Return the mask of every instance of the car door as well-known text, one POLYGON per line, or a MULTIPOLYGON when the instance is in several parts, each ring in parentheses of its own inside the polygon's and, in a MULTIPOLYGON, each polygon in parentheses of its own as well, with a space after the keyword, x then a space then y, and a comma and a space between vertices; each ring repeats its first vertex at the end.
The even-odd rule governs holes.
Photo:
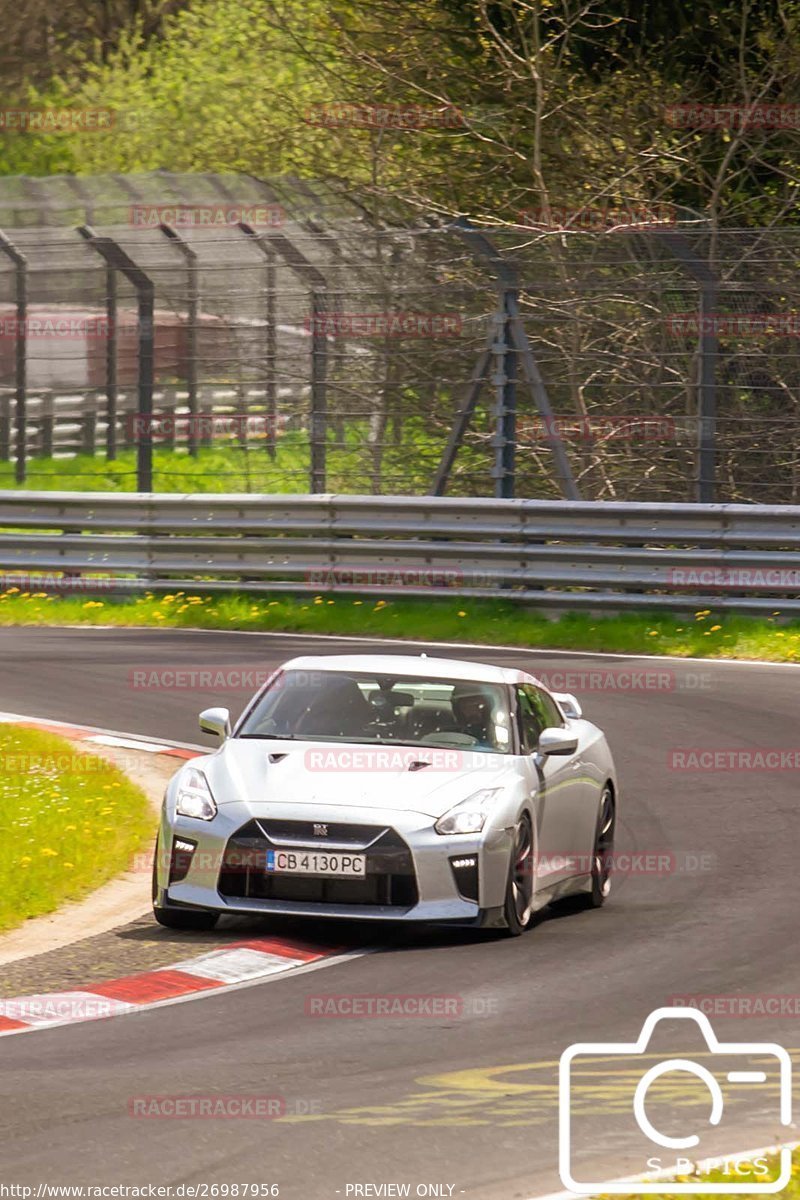
POLYGON ((577 874, 585 874, 590 868, 585 830, 587 817, 587 793, 581 770, 580 744, 576 753, 563 756, 541 756, 536 753, 539 737, 544 728, 563 727, 565 723, 552 698, 536 686, 524 684, 516 687, 516 707, 522 750, 531 793, 536 796, 534 805, 537 827, 537 889, 549 887, 577 874))

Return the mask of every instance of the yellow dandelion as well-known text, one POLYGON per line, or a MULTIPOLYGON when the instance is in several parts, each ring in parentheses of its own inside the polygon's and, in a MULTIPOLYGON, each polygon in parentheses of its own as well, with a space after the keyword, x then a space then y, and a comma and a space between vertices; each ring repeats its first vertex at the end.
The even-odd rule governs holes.
POLYGON ((41 848, 40 854, 45 857, 54 857, 58 855, 58 851, 47 847, 41 848))
POLYGON ((467 613, 464 611, 458 611, 457 615, 459 618, 463 618, 467 616, 467 613))
POLYGON ((715 625, 710 628, 710 632, 714 632, 719 631, 722 627, 719 625, 715 625))

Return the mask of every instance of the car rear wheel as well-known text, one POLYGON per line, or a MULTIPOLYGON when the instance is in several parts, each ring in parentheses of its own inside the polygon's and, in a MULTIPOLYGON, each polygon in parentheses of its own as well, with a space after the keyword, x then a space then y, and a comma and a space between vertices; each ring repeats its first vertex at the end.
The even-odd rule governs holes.
POLYGON ((533 840, 530 820, 527 814, 523 814, 515 829, 509 866, 509 873, 504 908, 506 931, 507 936, 520 936, 530 924, 533 892, 533 840))

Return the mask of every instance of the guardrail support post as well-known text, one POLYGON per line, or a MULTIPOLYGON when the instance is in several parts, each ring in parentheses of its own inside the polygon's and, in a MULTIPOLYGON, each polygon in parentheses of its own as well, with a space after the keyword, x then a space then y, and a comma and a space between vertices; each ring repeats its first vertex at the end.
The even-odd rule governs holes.
MULTIPOLYGON (((15 479, 18 484, 26 481, 27 367, 27 261, 6 236, 0 232, 0 249, 14 264, 15 272, 16 335, 15 344, 15 418, 16 448, 15 479)), ((10 447, 10 419, 5 411, 1 416, 4 428, 0 430, 0 446, 10 447)))
POLYGON ((135 416, 134 440, 137 447, 137 491, 152 492, 152 427, 154 372, 154 285, 148 276, 112 238, 97 235, 90 226, 80 226, 77 231, 101 256, 109 267, 122 272, 136 290, 138 303, 138 357, 139 361, 138 406, 135 416))

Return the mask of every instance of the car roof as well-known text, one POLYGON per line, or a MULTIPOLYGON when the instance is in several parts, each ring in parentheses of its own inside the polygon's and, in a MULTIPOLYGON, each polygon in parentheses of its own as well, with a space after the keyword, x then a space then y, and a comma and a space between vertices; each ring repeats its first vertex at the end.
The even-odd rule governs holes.
POLYGON ((420 655, 385 655, 325 655, 303 656, 292 659, 283 664, 283 669, 288 670, 354 672, 371 672, 402 676, 423 676, 429 679, 452 679, 472 682, 503 683, 535 682, 534 677, 515 668, 505 668, 493 665, 462 660, 420 655))

